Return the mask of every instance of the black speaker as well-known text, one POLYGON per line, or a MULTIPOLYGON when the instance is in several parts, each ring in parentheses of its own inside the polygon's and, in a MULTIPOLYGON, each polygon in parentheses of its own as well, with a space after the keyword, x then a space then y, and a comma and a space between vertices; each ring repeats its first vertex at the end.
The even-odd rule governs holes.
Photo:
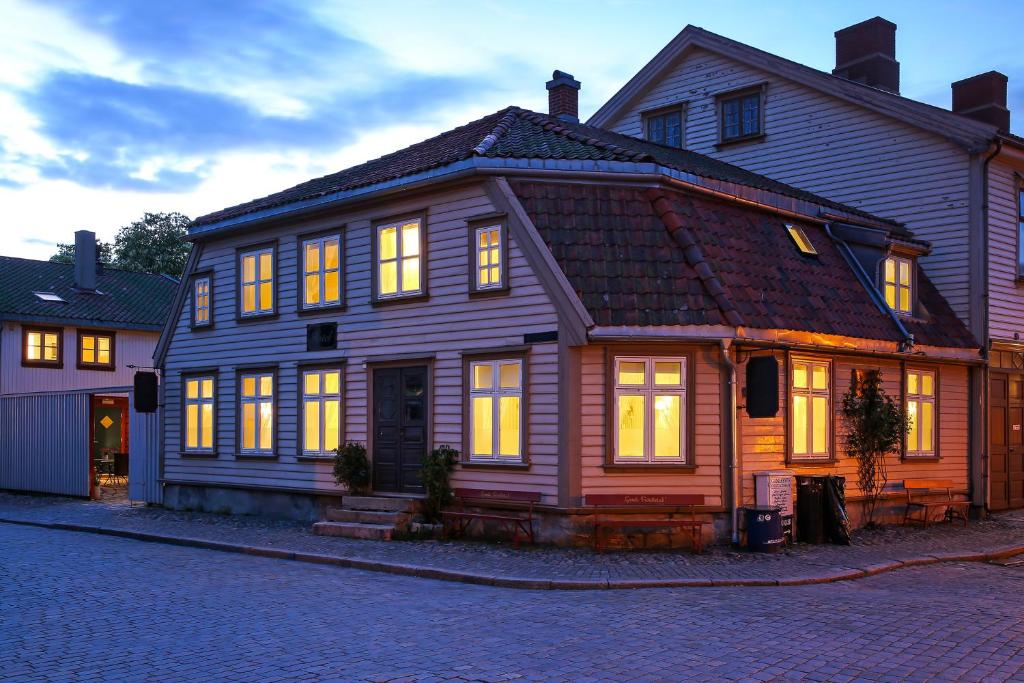
POLYGON ((307 351, 332 350, 337 348, 337 322, 329 322, 327 323, 321 323, 311 324, 307 326, 307 351))
POLYGON ((746 408, 748 416, 755 418, 773 417, 777 415, 779 407, 778 381, 779 377, 777 359, 773 356, 755 356, 750 359, 746 366, 746 408))
POLYGON ((156 373, 147 371, 137 371, 134 376, 134 408, 136 412, 143 413, 151 413, 156 412, 158 405, 158 382, 156 373))

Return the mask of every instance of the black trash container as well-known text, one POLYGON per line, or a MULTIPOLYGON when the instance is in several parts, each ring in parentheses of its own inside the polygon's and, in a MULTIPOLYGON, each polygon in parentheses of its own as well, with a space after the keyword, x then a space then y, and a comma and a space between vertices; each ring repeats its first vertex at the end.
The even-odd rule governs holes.
POLYGON ((797 537, 800 542, 815 544, 823 544, 826 539, 826 530, 825 519, 826 505, 825 488, 827 476, 797 476, 797 537))
POLYGON ((845 545, 849 545, 851 541, 849 524, 845 500, 845 477, 839 476, 830 476, 826 478, 825 493, 824 497, 826 512, 825 532, 832 543, 845 545))
POLYGON ((774 552, 780 550, 784 543, 784 538, 780 508, 762 506, 746 508, 747 545, 750 550, 761 552, 774 552))

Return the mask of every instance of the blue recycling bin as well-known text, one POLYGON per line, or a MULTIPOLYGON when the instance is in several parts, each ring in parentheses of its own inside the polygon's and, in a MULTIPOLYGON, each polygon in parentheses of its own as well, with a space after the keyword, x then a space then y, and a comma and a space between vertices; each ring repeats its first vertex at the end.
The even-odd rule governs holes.
POLYGON ((782 524, 781 510, 777 507, 756 506, 746 508, 747 545, 750 550, 758 552, 777 552, 784 546, 784 536, 782 524))

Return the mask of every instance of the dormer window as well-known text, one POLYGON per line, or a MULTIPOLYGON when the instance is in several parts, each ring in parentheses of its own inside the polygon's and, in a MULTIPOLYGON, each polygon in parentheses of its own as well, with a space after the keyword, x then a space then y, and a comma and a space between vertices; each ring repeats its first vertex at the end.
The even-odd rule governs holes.
POLYGON ((883 276, 884 295, 887 305, 893 310, 902 315, 911 315, 913 311, 913 279, 914 265, 912 259, 898 256, 890 256, 884 261, 883 276))
POLYGON ((672 147, 682 148, 683 144, 683 107, 678 105, 665 109, 642 113, 642 119, 645 139, 652 142, 672 147))

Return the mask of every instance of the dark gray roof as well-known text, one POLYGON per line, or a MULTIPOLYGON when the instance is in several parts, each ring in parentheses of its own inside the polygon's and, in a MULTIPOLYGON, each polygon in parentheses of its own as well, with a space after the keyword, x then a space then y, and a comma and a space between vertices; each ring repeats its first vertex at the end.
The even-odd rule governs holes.
POLYGON ((84 292, 75 288, 74 265, 0 256, 0 319, 40 321, 63 321, 94 326, 160 330, 164 324, 179 282, 173 277, 105 268, 97 276, 97 293, 84 292), (64 302, 42 301, 34 292, 51 292, 62 298, 64 302))

